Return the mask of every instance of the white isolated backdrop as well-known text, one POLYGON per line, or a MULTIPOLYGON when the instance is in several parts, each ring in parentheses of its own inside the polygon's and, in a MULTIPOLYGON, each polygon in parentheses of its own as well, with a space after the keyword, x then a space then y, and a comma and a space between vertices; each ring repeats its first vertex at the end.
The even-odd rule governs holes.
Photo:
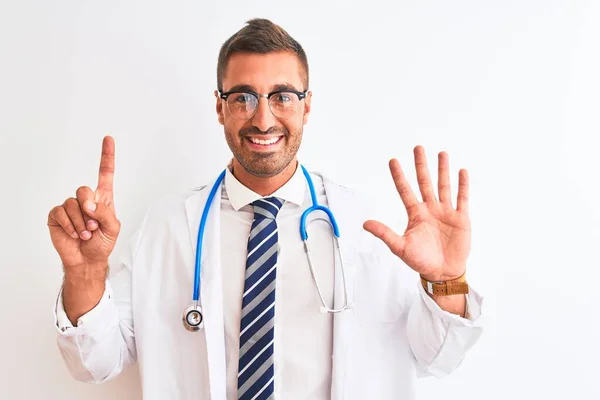
MULTIPOLYGON (((121 239, 132 234, 147 206, 160 196, 198 186, 217 174, 230 157, 214 109, 215 70, 219 46, 251 17, 268 17, 285 28, 304 46, 310 60, 313 109, 300 154, 302 162, 374 197, 389 222, 400 228, 407 221, 387 169, 387 160, 397 156, 415 185, 411 148, 424 144, 435 178, 437 151, 449 151, 455 189, 460 166, 470 170, 473 247, 469 263, 469 280, 485 297, 488 329, 457 371, 445 379, 420 379, 418 399, 453 399, 600 398, 597 380, 600 328, 598 313, 600 218, 598 203, 600 72, 599 2, 563 0, 443 1, 308 1, 296 3, 232 1, 18 1, 0 1, 0 143, 1 147, 0 301, 4 308, 0 333, 0 399, 140 399, 138 367, 132 367, 115 380, 100 386, 78 383, 70 378, 55 344, 52 310, 63 272, 45 226, 48 212, 82 185, 95 186, 102 136, 112 134, 117 142, 116 206, 123 225, 121 239)), ((125 240, 120 240, 114 255, 119 253, 125 240)))

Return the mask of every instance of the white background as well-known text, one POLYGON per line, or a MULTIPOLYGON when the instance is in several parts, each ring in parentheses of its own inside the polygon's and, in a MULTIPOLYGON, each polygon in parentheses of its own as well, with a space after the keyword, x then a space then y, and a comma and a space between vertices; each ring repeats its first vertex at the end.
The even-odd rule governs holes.
MULTIPOLYGON (((219 46, 251 17, 266 17, 281 25, 304 46, 309 58, 314 107, 299 157, 309 168, 323 171, 339 181, 377 196, 391 222, 402 226, 405 216, 386 167, 390 157, 398 157, 413 181, 412 147, 424 144, 435 177, 437 151, 449 151, 455 186, 458 167, 470 170, 472 216, 474 235, 469 267, 470 281, 485 296, 488 328, 459 370, 445 380, 424 379, 419 382, 419 399, 530 399, 599 398, 600 317, 598 312, 600 224, 597 145, 600 132, 600 27, 600 2, 587 1, 514 0, 488 1, 317 2, 183 1, 2 1, 0 5, 0 211, 0 300, 2 307, 0 338, 0 399, 131 399, 140 398, 138 369, 132 368, 113 381, 96 387, 72 381, 56 347, 52 308, 62 277, 59 260, 51 245, 46 225, 48 211, 83 185, 95 187, 102 135, 113 134, 117 144, 116 205, 123 226, 121 240, 132 234, 144 210, 157 197, 202 184, 217 174, 230 157, 214 108, 215 71, 219 46)), ((125 240, 120 241, 114 254, 118 254, 125 240)))

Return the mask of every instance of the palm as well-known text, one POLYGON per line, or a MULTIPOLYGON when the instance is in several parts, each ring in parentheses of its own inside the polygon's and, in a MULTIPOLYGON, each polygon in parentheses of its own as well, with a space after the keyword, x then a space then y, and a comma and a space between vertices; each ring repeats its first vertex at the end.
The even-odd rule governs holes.
POLYGON ((453 208, 450 198, 450 190, 447 154, 439 153, 439 179, 438 184, 439 200, 435 197, 428 172, 423 149, 419 146, 415 150, 415 161, 420 190, 424 201, 419 203, 406 180, 398 162, 394 159, 390 163, 390 168, 395 183, 407 211, 408 217, 407 227, 403 235, 399 235, 379 221, 367 221, 363 227, 384 241, 393 253, 399 257, 411 268, 429 280, 436 281, 455 279, 463 274, 470 249, 470 223, 467 211, 468 195, 468 180, 466 171, 462 169, 459 175, 459 189, 457 210, 453 208))

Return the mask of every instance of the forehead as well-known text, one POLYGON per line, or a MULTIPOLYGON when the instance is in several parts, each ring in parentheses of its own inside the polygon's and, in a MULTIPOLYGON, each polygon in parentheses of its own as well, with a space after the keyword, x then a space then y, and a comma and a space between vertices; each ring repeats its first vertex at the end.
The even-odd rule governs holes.
POLYGON ((301 91, 305 90, 302 83, 304 74, 302 66, 296 55, 290 52, 272 52, 267 54, 251 53, 234 53, 229 60, 223 78, 223 91, 228 91, 232 86, 248 85, 258 92, 263 93, 269 92, 273 87, 283 84, 292 84, 296 90, 301 91))

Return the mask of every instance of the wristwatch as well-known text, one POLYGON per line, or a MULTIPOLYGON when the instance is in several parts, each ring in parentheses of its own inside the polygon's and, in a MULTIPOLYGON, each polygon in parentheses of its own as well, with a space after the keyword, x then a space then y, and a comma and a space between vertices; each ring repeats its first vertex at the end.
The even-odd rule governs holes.
POLYGON ((466 273, 458 278, 452 280, 446 281, 429 281, 425 279, 421 276, 421 282, 425 291, 431 295, 441 296, 445 296, 463 294, 469 294, 469 287, 466 281, 466 273))

